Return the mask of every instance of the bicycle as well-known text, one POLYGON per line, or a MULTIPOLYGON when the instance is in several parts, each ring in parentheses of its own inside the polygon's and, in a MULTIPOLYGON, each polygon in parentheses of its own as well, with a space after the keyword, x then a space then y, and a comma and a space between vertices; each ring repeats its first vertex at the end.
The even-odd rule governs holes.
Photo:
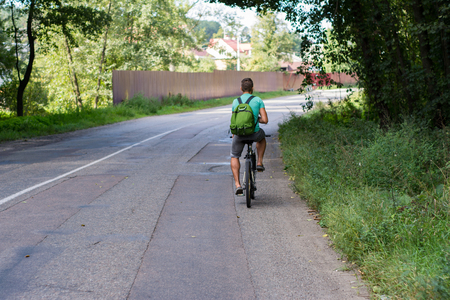
MULTIPOLYGON (((256 155, 253 149, 253 141, 248 140, 243 142, 247 145, 247 152, 245 156, 244 174, 243 183, 243 188, 246 199, 246 204, 248 208, 251 208, 251 200, 255 198, 255 191, 257 190, 256 185, 256 155)), ((271 136, 266 134, 266 138, 271 136)))
POLYGON ((253 141, 243 141, 247 146, 247 152, 244 158, 245 158, 243 185, 244 192, 246 199, 246 204, 249 209, 251 206, 251 200, 255 198, 255 191, 257 190, 256 185, 256 155, 252 148, 253 141))

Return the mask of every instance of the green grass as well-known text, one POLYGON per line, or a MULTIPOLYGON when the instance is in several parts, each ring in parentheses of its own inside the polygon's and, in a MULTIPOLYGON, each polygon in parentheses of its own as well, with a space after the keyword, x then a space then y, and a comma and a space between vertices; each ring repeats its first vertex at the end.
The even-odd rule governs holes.
POLYGON ((381 131, 376 124, 363 120, 364 112, 359 103, 347 100, 337 104, 323 105, 302 117, 294 115, 279 128, 285 166, 294 182, 295 191, 308 201, 309 205, 319 210, 322 216, 321 225, 327 228, 335 247, 357 265, 374 291, 373 296, 387 295, 394 299, 450 299, 450 200, 450 129, 431 129, 425 124, 409 119, 399 125, 393 126, 387 131, 381 131))
MULTIPOLYGON (((232 100, 237 97, 230 97, 207 100, 208 101, 193 101, 181 96, 174 96, 165 98, 160 102, 155 99, 147 99, 141 95, 137 95, 131 99, 123 102, 119 105, 96 109, 88 108, 78 111, 66 113, 57 113, 40 116, 13 117, 9 114, 5 112, 0 112, 0 141, 6 141, 29 138, 73 131, 93 127, 149 116, 170 114, 186 112, 215 107, 227 105, 231 105, 232 100)), ((255 92, 254 94, 259 97, 265 99, 295 94, 291 92, 277 91, 272 92, 262 93, 255 92)))

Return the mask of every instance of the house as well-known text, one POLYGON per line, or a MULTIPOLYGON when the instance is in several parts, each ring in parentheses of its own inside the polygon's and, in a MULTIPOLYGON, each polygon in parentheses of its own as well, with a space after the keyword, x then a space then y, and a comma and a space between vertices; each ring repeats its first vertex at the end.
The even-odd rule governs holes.
POLYGON ((286 72, 291 73, 295 73, 297 72, 299 67, 303 65, 303 63, 301 62, 281 62, 280 65, 280 70, 286 72))
MULTIPOLYGON (((201 51, 197 50, 194 50, 194 56, 197 60, 205 58, 212 58, 215 62, 217 70, 227 70, 227 64, 232 58, 234 63, 236 63, 235 59, 237 58, 238 44, 236 39, 224 38, 211 39, 207 48, 201 51)), ((290 62, 280 62, 280 70, 294 73, 297 71, 298 67, 302 65, 302 59, 294 54, 286 54, 289 58, 290 62)), ((242 58, 251 57, 252 53, 252 43, 239 43, 239 57, 242 58)))
MULTIPOLYGON (((207 53, 212 56, 215 61, 218 70, 226 70, 227 66, 226 61, 232 58, 237 58, 238 45, 237 40, 229 39, 224 39, 220 38, 218 39, 211 39, 207 49, 206 50, 207 53)), ((251 56, 251 52, 252 48, 250 43, 239 43, 239 57, 247 57, 251 56)))
POLYGON ((196 59, 198 60, 208 58, 212 56, 207 52, 207 51, 203 49, 199 50, 194 49, 193 51, 192 49, 193 54, 195 58, 196 59))

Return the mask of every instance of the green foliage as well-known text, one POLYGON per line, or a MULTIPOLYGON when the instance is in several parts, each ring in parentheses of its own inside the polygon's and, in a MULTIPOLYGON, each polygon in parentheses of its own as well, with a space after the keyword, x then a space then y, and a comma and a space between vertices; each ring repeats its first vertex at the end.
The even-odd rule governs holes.
MULTIPOLYGON (((367 103, 370 108, 370 118, 380 123, 381 127, 386 127, 391 122, 402 123, 402 115, 413 115, 426 121, 431 120, 430 126, 445 127, 450 121, 450 4, 445 0, 379 0, 371 1, 365 0, 345 1, 333 0, 325 2, 320 0, 303 1, 299 0, 290 1, 274 0, 267 1, 257 0, 218 0, 219 2, 244 8, 255 7, 259 11, 280 11, 286 13, 287 18, 298 31, 304 33, 304 39, 316 44, 327 44, 326 30, 322 25, 323 21, 330 21, 332 29, 328 37, 332 42, 332 47, 324 52, 332 64, 346 65, 351 73, 356 72, 367 96, 367 103)), ((326 61, 319 51, 310 61, 317 67, 321 68, 326 61)))
POLYGON ((220 28, 217 33, 213 34, 213 37, 211 38, 215 39, 224 38, 224 33, 222 28, 220 28))
MULTIPOLYGON (((76 45, 74 37, 75 32, 81 33, 85 39, 95 37, 110 20, 109 16, 95 8, 84 5, 78 1, 73 2, 69 4, 56 0, 51 0, 39 1, 35 0, 27 1, 14 1, 1 1, 0 9, 10 9, 10 27, 7 31, 12 42, 17 62, 16 67, 18 82, 16 104, 18 117, 24 115, 24 96, 27 87, 33 74, 33 68, 36 52, 36 40, 40 41, 42 46, 47 43, 51 43, 52 33, 61 33, 70 44, 76 45), (26 18, 26 22, 22 21, 26 18)), ((66 48, 70 48, 67 43, 66 48)))
POLYGON ((199 47, 197 46, 203 42, 203 35, 199 32, 194 30, 197 21, 189 19, 186 15, 190 7, 186 2, 152 0, 146 1, 135 0, 131 6, 127 1, 115 3, 113 7, 113 23, 111 29, 109 48, 106 65, 114 65, 114 69, 133 70, 169 70, 171 66, 175 67, 183 63, 185 58, 184 51, 199 47))
POLYGON ((68 38, 69 42, 73 45, 77 46, 78 42, 73 35, 78 32, 82 34, 84 38, 96 38, 102 32, 103 28, 111 22, 111 17, 107 15, 104 11, 99 11, 97 8, 81 5, 80 1, 72 1, 71 5, 64 4, 58 1, 53 1, 52 5, 44 6, 41 10, 40 14, 36 17, 36 21, 39 25, 39 29, 37 35, 41 42, 45 43, 51 43, 54 36, 52 33, 61 34, 68 38))
POLYGON ((294 115, 280 126, 280 136, 286 168, 293 179, 296 192, 309 201, 309 205, 318 209, 323 217, 321 224, 327 228, 335 246, 359 266, 368 282, 379 287, 379 293, 401 299, 447 299, 449 290, 448 259, 450 214, 450 163, 450 133, 448 129, 433 129, 417 120, 406 118, 398 125, 392 126, 387 130, 380 130, 377 124, 363 119, 366 106, 353 100, 347 100, 337 103, 321 104, 309 113, 301 117, 294 115))
POLYGON ((179 72, 212 72, 216 69, 216 65, 214 60, 213 59, 209 57, 197 59, 192 55, 189 56, 191 57, 185 57, 185 61, 183 63, 176 67, 176 71, 179 72))
POLYGON ((0 79, 4 80, 5 79, 10 79, 11 71, 15 62, 14 57, 14 48, 9 45, 8 41, 8 37, 5 30, 4 22, 0 15, 0 79))
POLYGON ((207 44, 212 39, 214 35, 218 33, 221 28, 222 28, 219 22, 215 21, 210 21, 203 20, 199 21, 197 26, 193 30, 199 31, 203 31, 205 35, 204 41, 203 42, 207 44))
POLYGON ((431 279, 427 279, 421 278, 420 281, 421 285, 421 290, 418 295, 418 299, 424 300, 428 299, 432 299, 441 300, 450 299, 450 254, 447 248, 445 255, 441 260, 442 269, 435 277, 431 279))
POLYGON ((258 22, 252 29, 252 55, 246 62, 245 70, 254 71, 276 71, 279 67, 279 61, 283 59, 289 60, 289 56, 287 54, 291 52, 294 46, 294 36, 290 34, 285 23, 279 19, 277 15, 273 13, 268 13, 258 18, 258 22))
POLYGON ((224 25, 224 26, 223 30, 225 35, 232 39, 236 39, 238 35, 240 30, 242 30, 243 26, 242 23, 236 13, 230 13, 226 14, 222 14, 220 17, 221 21, 224 25))
POLYGON ((47 114, 47 110, 48 104, 51 98, 49 96, 48 90, 46 87, 46 80, 36 71, 31 78, 23 97, 24 103, 24 115, 43 115, 47 114))
POLYGON ((141 94, 137 94, 132 98, 128 100, 121 103, 120 105, 128 108, 133 109, 143 114, 148 114, 148 115, 156 113, 161 107, 161 103, 156 99, 150 99, 146 98, 141 94))
POLYGON ((327 43, 323 46, 324 60, 324 67, 326 72, 333 72, 352 73, 353 69, 356 63, 350 59, 345 51, 342 51, 342 47, 340 42, 337 39, 336 35, 333 34, 331 29, 326 31, 327 43))
POLYGON ((4 82, 3 83, 0 87, 0 108, 5 109, 7 109, 11 111, 16 111, 17 106, 16 103, 16 99, 18 83, 17 79, 15 80, 8 80, 4 82))
MULTIPOLYGON (((8 30, 0 32, 0 41, 5 40, 7 47, 0 46, 0 73, 7 69, 9 76, 5 86, 0 88, 9 92, 1 94, 0 105, 5 109, 17 109, 17 100, 11 98, 15 87, 16 93, 20 84, 14 81, 19 77, 11 71, 15 61, 3 56, 3 50, 8 49, 14 53, 14 33, 17 32, 17 43, 19 55, 19 68, 22 80, 24 73, 30 71, 30 86, 34 82, 41 84, 41 92, 36 100, 23 99, 25 113, 35 113, 42 114, 42 103, 46 103, 45 110, 51 112, 68 112, 74 110, 77 105, 77 98, 84 108, 95 106, 94 99, 98 99, 98 107, 106 107, 112 101, 112 91, 111 78, 113 69, 126 70, 174 70, 178 67, 191 71, 211 71, 211 61, 196 62, 189 50, 202 46, 205 33, 194 30, 198 21, 185 16, 191 7, 186 1, 144 1, 140 0, 122 1, 96 0, 92 1, 78 0, 68 3, 57 0, 39 1, 25 1, 23 5, 13 1, 16 31, 13 26, 9 6, 0 6, 1 15, 7 17, 5 26, 8 30), (36 40, 36 58, 30 63, 32 54, 27 42, 27 14, 32 4, 34 8, 31 23, 32 27, 31 38, 36 40), (105 56, 102 60, 103 45, 106 45, 105 56)), ((27 86, 24 96, 38 91, 27 86)))
POLYGON ((203 59, 199 59, 197 62, 197 63, 195 71, 200 72, 212 72, 216 69, 216 65, 213 59, 209 58, 205 58, 203 59))
POLYGON ((195 102, 180 94, 178 94, 176 95, 167 97, 163 97, 161 103, 166 106, 192 106, 195 102))
MULTIPOLYGON (((37 69, 34 74, 30 79, 28 86, 23 96, 24 115, 39 115, 46 114, 46 109, 50 98, 48 94, 45 80, 40 75, 37 69)), ((16 99, 19 82, 14 75, 10 80, 4 82, 2 86, 0 86, 0 109, 7 110, 16 114, 17 104, 16 99)), ((13 72, 11 73, 15 75, 17 73, 13 72)))
POLYGON ((417 123, 412 127, 410 122, 404 122, 399 127, 394 130, 390 130, 385 133, 380 130, 376 132, 373 139, 367 144, 367 148, 362 149, 360 155, 361 164, 365 170, 364 175, 367 184, 380 187, 386 189, 392 189, 413 195, 417 193, 424 187, 439 183, 442 174, 435 168, 436 158, 441 167, 443 163, 438 155, 444 153, 437 153, 433 144, 437 133, 428 131, 425 126, 421 126, 417 123), (424 174, 419 177, 418 174, 424 174))
MULTIPOLYGON (((50 112, 60 112, 60 113, 72 111, 76 109, 77 105, 73 90, 73 85, 69 71, 69 65, 67 59, 67 54, 63 44, 63 38, 55 34, 53 42, 56 46, 47 52, 45 56, 38 57, 35 64, 35 71, 39 72, 42 78, 45 82, 44 86, 48 91, 49 102, 46 109, 50 112)), ((80 46, 78 51, 73 53, 73 57, 75 61, 84 63, 76 64, 72 67, 78 75, 80 89, 82 93, 81 97, 85 106, 89 107, 93 98, 91 93, 89 99, 83 91, 94 89, 92 79, 94 76, 94 69, 92 65, 84 69, 85 63, 90 60, 84 57, 93 57, 92 50, 87 47, 80 46)))

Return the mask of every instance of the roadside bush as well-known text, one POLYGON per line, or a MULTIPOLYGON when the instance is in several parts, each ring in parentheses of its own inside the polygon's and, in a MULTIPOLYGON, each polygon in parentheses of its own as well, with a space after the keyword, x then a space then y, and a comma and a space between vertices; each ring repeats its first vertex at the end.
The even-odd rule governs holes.
POLYGON ((436 136, 427 127, 418 125, 412 122, 405 121, 398 129, 392 129, 387 132, 376 131, 374 139, 368 142, 366 147, 362 148, 359 154, 360 163, 363 170, 366 183, 372 186, 376 186, 386 189, 392 189, 413 195, 425 188, 438 185, 442 178, 438 166, 444 164, 443 157, 439 157, 441 151, 435 146, 433 138, 436 136))
POLYGON ((294 184, 295 191, 308 201, 310 206, 317 209, 322 216, 321 225, 327 227, 335 247, 359 266, 369 283, 379 286, 378 292, 398 298, 429 299, 447 299, 450 283, 448 273, 448 250, 450 246, 449 220, 450 208, 450 162, 450 142, 448 129, 432 130, 426 124, 418 123, 413 119, 405 119, 401 125, 381 131, 374 123, 362 120, 363 110, 360 104, 347 100, 340 103, 322 106, 301 117, 293 115, 280 126, 280 137, 285 165, 294 184))
POLYGON ((126 100, 119 104, 119 106, 123 106, 125 107, 134 109, 141 113, 148 114, 153 114, 157 112, 162 106, 157 99, 153 98, 147 98, 140 93, 136 95, 134 95, 131 99, 127 100, 126 100))
POLYGON ((17 102, 16 98, 17 94, 17 89, 19 84, 17 79, 15 79, 8 81, 8 80, 1 85, 0 86, 0 108, 7 109, 11 111, 16 111, 17 107, 17 102))
POLYGON ((196 102, 192 100, 191 100, 185 96, 180 95, 182 94, 178 94, 176 95, 169 96, 167 97, 163 97, 162 102, 161 100, 162 105, 167 106, 191 106, 196 102))
POLYGON ((45 128, 50 124, 48 118, 37 116, 30 116, 32 117, 20 118, 11 118, 4 121, 0 122, 0 130, 25 131, 29 130, 32 131, 37 131, 41 130, 45 128))

